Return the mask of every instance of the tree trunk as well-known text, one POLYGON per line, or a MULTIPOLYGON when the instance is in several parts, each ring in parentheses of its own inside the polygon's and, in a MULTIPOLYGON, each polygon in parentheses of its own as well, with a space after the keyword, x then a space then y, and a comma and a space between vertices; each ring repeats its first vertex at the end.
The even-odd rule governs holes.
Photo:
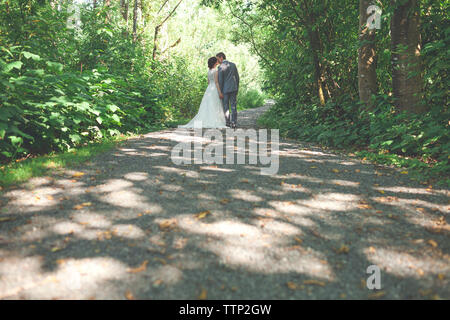
POLYGON ((324 91, 324 77, 322 65, 321 65, 319 56, 319 52, 321 52, 320 36, 316 26, 315 25, 315 18, 314 14, 310 9, 309 3, 305 0, 303 0, 305 14, 306 16, 306 27, 310 43, 312 54, 314 70, 314 79, 318 97, 321 105, 324 106, 326 102, 324 91))
POLYGON ((376 72, 377 56, 375 46, 375 29, 369 29, 367 25, 369 14, 367 14, 367 10, 373 0, 360 0, 359 5, 360 12, 359 31, 358 67, 358 85, 360 101, 365 103, 366 105, 370 105, 370 99, 372 94, 376 94, 378 89, 376 72))
POLYGON ((127 22, 125 23, 128 24, 128 16, 129 4, 129 0, 121 0, 121 5, 122 11, 121 9, 123 19, 127 22))
POLYGON ((309 20, 310 25, 308 27, 308 33, 312 51, 314 68, 314 77, 316 85, 318 92, 318 97, 322 106, 327 102, 325 101, 324 88, 323 84, 324 80, 323 72, 319 57, 320 45, 320 38, 317 30, 313 30, 311 26, 314 24, 314 20, 309 16, 309 20))
POLYGON ((420 10, 419 1, 415 0, 401 1, 395 0, 391 0, 391 4, 394 8, 394 13, 391 22, 391 32, 392 60, 393 70, 392 74, 393 82, 393 91, 398 110, 419 113, 426 111, 426 107, 423 103, 422 88, 423 84, 421 72, 422 72, 420 56, 421 50, 421 37, 419 28, 420 22, 420 10))
POLYGON ((137 38, 137 14, 138 4, 138 0, 134 0, 133 18, 133 42, 136 42, 137 38))

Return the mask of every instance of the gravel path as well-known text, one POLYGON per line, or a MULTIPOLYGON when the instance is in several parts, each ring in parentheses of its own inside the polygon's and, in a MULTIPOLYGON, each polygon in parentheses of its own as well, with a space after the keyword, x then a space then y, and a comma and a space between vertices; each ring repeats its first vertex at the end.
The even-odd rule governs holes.
MULTIPOLYGON (((336 154, 308 144, 287 140, 280 141, 280 165, 278 175, 260 175, 260 165, 175 165, 170 159, 171 149, 184 138, 171 129, 131 139, 116 149, 101 155, 76 170, 55 171, 51 176, 33 179, 17 188, 4 191, 0 196, 0 299, 315 299, 450 299, 450 290, 449 191, 415 183, 399 170, 376 166, 354 158, 336 154), (376 264, 381 270, 381 290, 370 290, 366 288, 367 267, 376 264)), ((271 106, 239 113, 239 126, 247 128, 254 127, 256 118, 271 106)))

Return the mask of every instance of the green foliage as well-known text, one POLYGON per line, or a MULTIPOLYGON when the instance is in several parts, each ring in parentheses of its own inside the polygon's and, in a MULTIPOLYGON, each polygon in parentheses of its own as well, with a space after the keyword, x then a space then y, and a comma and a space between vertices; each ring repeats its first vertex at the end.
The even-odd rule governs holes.
MULTIPOLYGON (((82 30, 67 29, 67 1, 53 7, 47 2, 34 0, 0 1, 0 162, 6 162, 28 156, 66 150, 125 134, 147 132, 157 127, 170 126, 194 115, 197 110, 207 84, 207 58, 219 51, 232 47, 231 43, 220 35, 219 28, 220 22, 211 9, 184 3, 178 11, 188 13, 168 20, 167 27, 167 43, 173 43, 176 38, 183 39, 180 45, 165 53, 158 51, 155 60, 152 56, 154 28, 169 11, 162 4, 149 6, 146 0, 142 2, 144 14, 138 25, 138 41, 133 41, 132 31, 123 16, 118 1, 107 7, 105 2, 98 2, 96 8, 89 4, 81 6, 82 30), (197 13, 205 16, 197 24, 190 23, 197 13), (193 42, 188 40, 192 35, 199 41, 193 42), (212 47, 211 42, 218 42, 217 47, 212 47)), ((242 66, 243 92, 247 91, 249 69, 256 70, 244 45, 229 51, 247 62, 242 66)), ((252 91, 247 99, 251 107, 257 100, 252 91)), ((132 9, 127 19, 132 19, 132 9)), ((257 87, 257 79, 251 78, 257 87)))
POLYGON ((255 89, 250 89, 248 90, 240 90, 238 94, 238 108, 239 110, 255 108, 260 107, 264 104, 265 100, 265 98, 263 94, 257 90, 255 89))
POLYGON ((259 120, 262 125, 273 128, 279 128, 282 136, 299 139, 341 149, 359 150, 362 156, 380 163, 406 167, 412 169, 420 179, 436 179, 443 183, 449 184, 448 175, 450 168, 449 160, 450 138, 447 120, 450 116, 449 112, 442 114, 441 108, 436 107, 426 114, 422 115, 403 113, 396 113, 388 96, 378 96, 375 101, 377 106, 375 110, 369 111, 363 108, 357 103, 345 99, 340 103, 328 102, 324 107, 305 103, 299 104, 294 108, 280 101, 259 120))
POLYGON ((376 50, 379 58, 375 61, 378 81, 378 94, 373 96, 371 107, 359 103, 358 80, 358 57, 359 1, 321 1, 309 0, 301 1, 281 0, 277 1, 263 0, 254 1, 234 0, 203 0, 206 4, 219 7, 234 19, 233 37, 236 42, 249 44, 253 53, 258 55, 264 71, 264 89, 275 97, 278 103, 260 121, 264 125, 280 129, 283 135, 342 149, 363 150, 376 156, 370 158, 381 162, 407 166, 420 173, 423 178, 439 178, 445 182, 449 172, 449 136, 448 85, 449 46, 448 1, 425 0, 420 2, 424 99, 429 111, 419 116, 414 114, 398 113, 392 98, 392 62, 390 22, 394 9, 391 1, 382 0, 377 3, 383 10, 381 29, 376 31, 376 50), (317 79, 321 81, 326 102, 324 106, 319 103, 317 79))

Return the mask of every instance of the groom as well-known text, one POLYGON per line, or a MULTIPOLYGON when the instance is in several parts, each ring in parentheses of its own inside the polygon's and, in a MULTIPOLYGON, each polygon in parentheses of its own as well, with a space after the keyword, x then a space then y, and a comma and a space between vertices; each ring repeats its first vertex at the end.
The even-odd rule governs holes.
POLYGON ((218 69, 218 79, 220 88, 223 95, 220 97, 223 101, 223 105, 226 121, 226 125, 234 129, 236 128, 237 120, 237 96, 239 88, 239 80, 240 80, 237 68, 235 64, 226 60, 226 56, 223 52, 219 52, 216 56, 220 65, 218 69), (231 124, 230 121, 230 107, 231 109, 231 124))

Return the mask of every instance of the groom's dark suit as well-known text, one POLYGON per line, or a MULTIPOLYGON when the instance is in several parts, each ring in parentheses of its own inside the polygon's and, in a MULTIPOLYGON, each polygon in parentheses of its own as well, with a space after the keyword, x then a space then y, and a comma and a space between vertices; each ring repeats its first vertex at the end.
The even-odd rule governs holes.
POLYGON ((235 64, 226 60, 225 59, 219 67, 218 72, 218 79, 220 88, 224 96, 223 100, 223 104, 225 116, 227 124, 230 124, 230 107, 231 109, 231 123, 236 125, 237 119, 237 96, 239 88, 239 80, 240 80, 237 68, 235 64))

